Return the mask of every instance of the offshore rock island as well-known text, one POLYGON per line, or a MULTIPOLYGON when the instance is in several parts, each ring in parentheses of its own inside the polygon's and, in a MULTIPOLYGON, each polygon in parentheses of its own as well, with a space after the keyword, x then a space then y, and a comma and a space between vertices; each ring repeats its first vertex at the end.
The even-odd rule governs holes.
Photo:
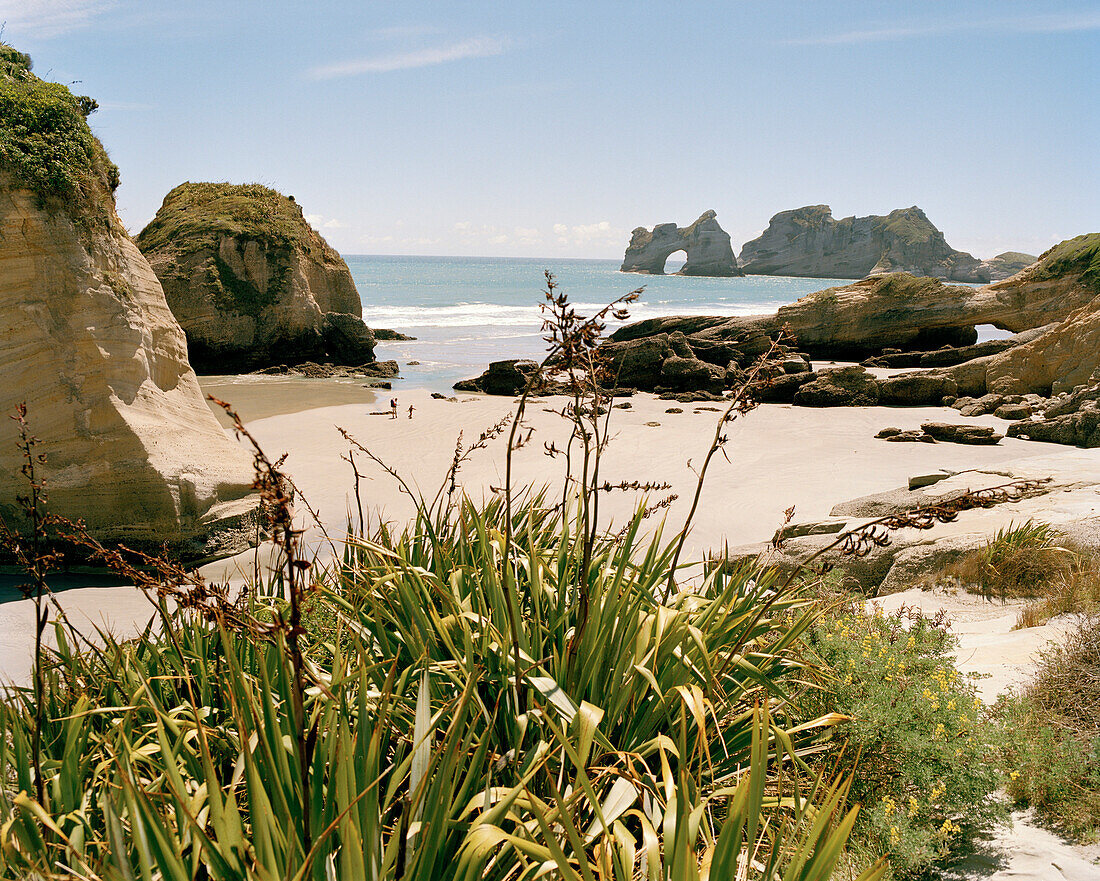
POLYGON ((714 210, 708 210, 689 226, 681 228, 674 223, 661 223, 650 229, 639 227, 633 231, 620 271, 663 275, 667 259, 674 253, 684 250, 687 261, 677 274, 690 276, 735 277, 745 275, 739 268, 732 249, 730 237, 719 225, 714 210))
POLYGON ((989 272, 976 257, 948 246, 943 235, 917 206, 895 210, 884 216, 849 217, 835 220, 828 205, 816 205, 780 212, 772 217, 768 227, 761 236, 745 244, 738 260, 746 274, 799 276, 829 278, 860 278, 874 273, 902 272, 960 282, 986 283, 991 280, 989 272))

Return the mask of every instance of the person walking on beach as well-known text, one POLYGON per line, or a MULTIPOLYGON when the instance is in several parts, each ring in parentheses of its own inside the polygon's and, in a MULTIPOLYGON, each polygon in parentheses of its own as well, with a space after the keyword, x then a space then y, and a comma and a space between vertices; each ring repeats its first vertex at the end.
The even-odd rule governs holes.
POLYGON ((413 417, 414 408, 413 405, 410 404, 409 408, 408 409, 408 417, 411 421, 413 417))
POLYGON ((398 401, 396 397, 391 399, 390 403, 391 419, 398 419, 398 401))

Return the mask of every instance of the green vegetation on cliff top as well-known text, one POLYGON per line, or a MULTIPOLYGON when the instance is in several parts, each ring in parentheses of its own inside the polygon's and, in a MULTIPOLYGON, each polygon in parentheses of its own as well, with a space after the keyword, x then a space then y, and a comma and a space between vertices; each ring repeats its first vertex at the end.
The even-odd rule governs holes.
POLYGON ((137 236, 137 242, 142 251, 148 253, 169 246, 177 250, 187 252, 207 247, 217 248, 218 240, 225 235, 261 242, 270 250, 280 251, 298 248, 310 253, 316 246, 316 241, 300 207, 293 199, 263 185, 196 182, 185 182, 170 190, 154 218, 137 236))
POLYGON ((1080 274, 1082 282, 1100 293, 1100 233, 1090 233, 1066 240, 1045 251, 1039 259, 1039 264, 1030 278, 1036 279, 1047 279, 1069 274, 1080 274))
POLYGON ((33 191, 44 207, 60 207, 76 219, 87 220, 93 212, 108 207, 119 182, 118 170, 88 126, 86 117, 98 107, 92 98, 74 95, 66 86, 42 80, 32 73, 30 57, 0 42, 0 168, 10 174, 17 183, 33 191))

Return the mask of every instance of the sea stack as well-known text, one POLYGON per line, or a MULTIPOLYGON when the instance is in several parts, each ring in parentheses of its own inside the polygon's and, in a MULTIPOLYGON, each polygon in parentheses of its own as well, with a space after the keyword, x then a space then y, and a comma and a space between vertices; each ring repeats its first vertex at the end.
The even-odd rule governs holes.
POLYGON ((295 199, 259 184, 185 183, 169 191, 155 217, 138 236, 136 241, 163 285, 168 304, 186 334, 192 366, 201 374, 244 372, 277 365, 317 361, 354 366, 374 361, 374 336, 363 322, 361 302, 346 263, 309 224, 295 199))
POLYGON ((155 551, 166 545, 181 558, 197 560, 242 550, 254 534, 259 501, 253 490, 250 457, 227 436, 211 413, 187 360, 185 336, 169 310, 157 277, 127 234, 116 213, 113 195, 119 172, 85 122, 96 103, 31 74, 30 59, 0 43, 0 75, 6 87, 0 125, 0 355, 0 485, 0 513, 10 528, 27 529, 19 499, 28 493, 16 422, 8 417, 25 401, 29 427, 45 460, 36 462, 37 477, 45 479, 49 512, 83 522, 97 540, 155 551))
POLYGON ((858 279, 876 273, 901 272, 958 282, 985 283, 990 281, 990 270, 970 254, 953 249, 946 243, 944 236, 917 206, 895 210, 884 216, 849 217, 835 220, 828 205, 816 205, 781 212, 775 215, 762 235, 744 245, 738 261, 746 274, 858 279))
POLYGON ((669 256, 678 251, 686 252, 686 262, 678 274, 683 275, 721 277, 742 276, 732 249, 730 237, 719 225, 714 210, 708 210, 689 226, 681 228, 674 223, 657 224, 652 230, 642 227, 634 229, 620 271, 662 275, 669 256))

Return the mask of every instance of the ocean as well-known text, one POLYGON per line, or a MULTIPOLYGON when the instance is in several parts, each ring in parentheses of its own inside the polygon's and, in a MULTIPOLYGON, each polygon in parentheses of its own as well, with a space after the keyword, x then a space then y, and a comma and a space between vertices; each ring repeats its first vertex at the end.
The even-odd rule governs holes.
MULTIPOLYGON (((811 292, 845 283, 841 280, 761 276, 737 278, 703 278, 671 275, 651 276, 618 272, 619 260, 373 256, 344 255, 363 301, 363 319, 369 326, 393 329, 418 338, 409 342, 379 342, 375 355, 381 360, 396 359, 401 366, 400 386, 448 392, 455 381, 480 374, 489 361, 522 357, 540 359, 545 350, 541 329, 544 271, 549 270, 580 313, 587 315, 640 286, 645 288, 639 301, 630 307, 630 321, 673 314, 743 315, 768 313, 811 292)), ((674 272, 680 266, 670 261, 667 271, 674 272)))

